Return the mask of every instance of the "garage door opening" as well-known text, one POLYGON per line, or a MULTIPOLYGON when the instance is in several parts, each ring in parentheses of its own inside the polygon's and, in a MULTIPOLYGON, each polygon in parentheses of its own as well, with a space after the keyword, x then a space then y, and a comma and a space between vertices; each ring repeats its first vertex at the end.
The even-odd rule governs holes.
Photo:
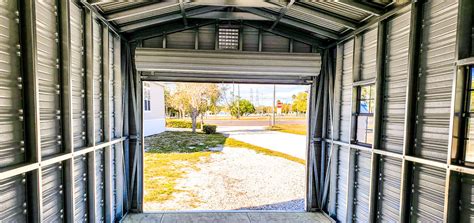
POLYGON ((152 82, 144 81, 143 86, 144 170, 144 211, 235 210, 304 211, 306 187, 307 113, 309 85, 239 84, 192 83, 174 82, 152 82))

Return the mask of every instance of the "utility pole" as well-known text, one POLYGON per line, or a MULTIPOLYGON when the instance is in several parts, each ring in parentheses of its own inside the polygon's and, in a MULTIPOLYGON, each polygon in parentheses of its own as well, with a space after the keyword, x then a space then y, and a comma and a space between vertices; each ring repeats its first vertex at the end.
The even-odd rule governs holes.
POLYGON ((275 117, 276 110, 275 106, 276 100, 276 86, 274 83, 273 90, 273 99, 272 114, 273 112, 272 117, 272 126, 274 126, 276 122, 275 117))

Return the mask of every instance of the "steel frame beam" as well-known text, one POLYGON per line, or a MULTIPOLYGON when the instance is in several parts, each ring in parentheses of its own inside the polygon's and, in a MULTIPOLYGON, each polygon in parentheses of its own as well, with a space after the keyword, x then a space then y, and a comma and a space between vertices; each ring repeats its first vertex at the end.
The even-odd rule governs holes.
POLYGON ((165 36, 169 34, 193 28, 197 28, 208 25, 216 24, 216 20, 189 20, 187 27, 182 24, 182 22, 175 22, 159 26, 152 26, 148 28, 139 30, 136 31, 127 36, 129 42, 141 41, 142 40, 159 36, 165 36))
POLYGON ((189 19, 214 19, 222 21, 229 20, 245 20, 270 21, 268 18, 262 17, 249 12, 239 12, 219 11, 213 11, 205 13, 191 16, 188 16, 189 19))
POLYGON ((131 9, 124 11, 113 13, 106 15, 105 18, 110 22, 122 19, 124 19, 141 15, 148 13, 151 13, 150 17, 151 15, 152 17, 153 12, 157 11, 171 7, 174 7, 180 5, 180 3, 171 3, 167 1, 163 1, 165 2, 159 2, 148 5, 142 6, 137 8, 131 9))
MULTIPOLYGON (((300 22, 286 18, 281 18, 279 21, 282 23, 292 26, 317 34, 336 40, 340 38, 339 34, 329 31, 325 30, 325 29, 310 25, 300 22)), ((250 12, 263 17, 276 21, 279 18, 274 13, 270 13, 259 9, 249 8, 240 8, 241 10, 250 12)))
POLYGON ((181 14, 183 21, 184 26, 187 26, 188 25, 186 13, 184 4, 183 0, 179 0, 179 6, 181 13, 181 14))
MULTIPOLYGON (((120 32, 128 32, 142 28, 172 21, 181 19, 184 17, 180 14, 170 14, 172 15, 160 16, 162 17, 153 18, 143 21, 137 23, 133 23, 120 27, 120 32)), ((193 9, 186 12, 187 16, 193 16, 213 11, 219 10, 225 8, 223 7, 200 7, 202 8, 193 9)))
POLYGON ((274 28, 279 22, 281 19, 286 13, 295 2, 295 0, 290 0, 290 2, 284 7, 282 7, 277 18, 274 22, 272 26, 271 25, 270 30, 274 28))

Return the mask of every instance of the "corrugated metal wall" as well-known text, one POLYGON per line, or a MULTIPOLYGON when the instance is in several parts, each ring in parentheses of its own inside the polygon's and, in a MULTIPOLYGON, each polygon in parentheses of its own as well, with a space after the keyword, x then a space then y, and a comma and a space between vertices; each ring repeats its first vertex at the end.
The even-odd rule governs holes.
MULTIPOLYGON (((151 38, 145 39, 142 41, 143 47, 152 48, 188 49, 195 49, 196 45, 198 50, 214 50, 216 47, 216 25, 205 25, 207 26, 202 26, 196 29, 194 28, 166 35, 165 41, 163 41, 164 36, 159 36, 151 38), (164 48, 163 42, 167 42, 164 48)), ((243 25, 241 30, 242 34, 241 37, 242 51, 259 51, 259 47, 261 47, 261 51, 266 52, 290 52, 290 48, 295 53, 312 53, 312 46, 305 43, 291 40, 285 37, 281 36, 265 31, 261 31, 262 35, 263 36, 259 37, 259 29, 243 25), (261 38, 261 46, 259 46, 259 38, 261 38), (294 45, 291 48, 290 44, 294 45)))
POLYGON ((2 97, 0 100, 0 116, 3 117, 0 121, 0 135, 3 135, 0 139, 0 168, 20 163, 25 161, 24 138, 24 123, 23 100, 22 91, 24 78, 23 77, 20 64, 21 56, 20 50, 21 45, 19 36, 20 28, 16 21, 20 16, 14 13, 18 11, 18 1, 7 1, 0 3, 0 25, 2 28, 2 35, 0 35, 0 93, 2 97))
POLYGON ((472 166, 464 165, 462 160, 448 159, 448 153, 456 154, 460 152, 456 144, 450 145, 453 136, 450 132, 453 118, 464 115, 454 113, 454 97, 464 92, 455 92, 457 85, 455 81, 463 67, 456 65, 460 51, 457 47, 466 45, 458 43, 462 20, 458 16, 458 10, 467 7, 459 4, 473 4, 469 1, 445 0, 426 0, 413 3, 384 18, 338 43, 334 87, 333 132, 329 134, 325 141, 333 143, 333 159, 336 163, 331 165, 329 197, 326 209, 333 218, 340 222, 471 222, 474 218, 472 209, 474 205, 472 175, 473 171, 472 166), (375 141, 373 146, 365 146, 352 143, 350 137, 354 127, 351 117, 356 99, 353 95, 357 86, 374 83, 377 89, 375 121, 375 141))
POLYGON ((112 221, 121 219, 124 213, 124 168, 123 137, 124 83, 122 79, 121 38, 114 33, 85 6, 77 0, 60 1, 56 0, 32 1, 27 0, 11 1, 0 1, 0 24, 1 28, 0 43, 0 136, 0 222, 88 222, 112 221), (104 206, 106 199, 113 199, 113 206, 107 211, 104 206), (105 163, 107 150, 113 150, 109 165, 105 163), (106 168, 112 170, 113 174, 105 175, 106 168), (105 107, 111 113, 105 114, 105 107), (106 190, 111 191, 110 195, 106 194, 106 190), (109 47, 104 48, 106 42, 109 47))

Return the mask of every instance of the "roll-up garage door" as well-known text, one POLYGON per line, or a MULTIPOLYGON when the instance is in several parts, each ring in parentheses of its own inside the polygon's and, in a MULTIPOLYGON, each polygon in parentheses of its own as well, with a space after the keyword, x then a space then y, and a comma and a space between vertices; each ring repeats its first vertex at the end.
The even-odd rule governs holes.
POLYGON ((2 96, 0 100, 0 115, 2 118, 0 121, 0 146, 0 168, 24 162, 25 158, 23 145, 24 141, 23 133, 24 127, 22 122, 23 118, 22 93, 22 77, 20 67, 20 57, 18 49, 13 46, 21 46, 19 36, 19 25, 15 20, 19 18, 15 13, 18 9, 18 1, 0 1, 0 27, 2 27, 2 35, 0 35, 0 93, 2 96))
POLYGON ((409 38, 411 13, 409 11, 392 19, 387 22, 386 56, 385 69, 383 100, 383 108, 382 130, 381 145, 382 149, 393 152, 402 154, 403 145, 406 93, 408 74, 408 58, 409 38))
POLYGON ((136 66, 138 71, 148 71, 149 75, 141 77, 145 80, 174 81, 196 81, 207 82, 274 83, 305 84, 314 76, 319 75, 321 63, 321 58, 319 54, 278 53, 258 52, 224 51, 187 50, 165 49, 137 48, 136 51, 136 66))
POLYGON ((84 44, 83 31, 84 29, 82 9, 74 3, 70 3, 71 42, 71 69, 72 87, 73 121, 74 147, 77 149, 85 146, 86 144, 86 93, 86 85, 84 61, 84 44))
POLYGON ((62 143, 61 136, 61 130, 60 97, 61 87, 59 73, 59 49, 58 14, 56 1, 52 0, 38 1, 36 5, 36 26, 37 48, 37 79, 39 87, 40 124, 41 142, 41 151, 43 157, 59 153, 61 152, 62 143))

